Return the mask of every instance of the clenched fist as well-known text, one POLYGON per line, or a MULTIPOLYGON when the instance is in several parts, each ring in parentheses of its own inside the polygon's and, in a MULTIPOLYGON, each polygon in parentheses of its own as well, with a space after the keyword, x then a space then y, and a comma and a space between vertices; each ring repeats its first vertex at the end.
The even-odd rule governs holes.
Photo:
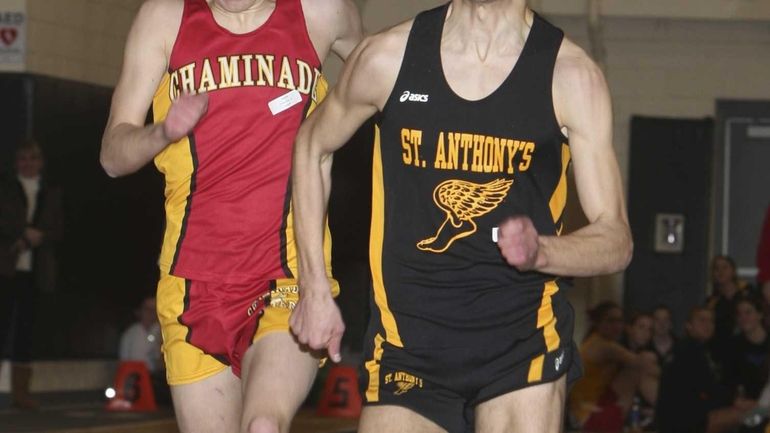
POLYGON ((331 360, 336 363, 341 361, 340 349, 341 341, 345 328, 340 311, 330 293, 327 289, 317 296, 318 292, 304 291, 290 317, 290 326, 298 341, 314 350, 321 350, 326 349, 331 360))
POLYGON ((202 116, 206 113, 208 105, 208 95, 205 93, 195 95, 183 94, 173 102, 163 125, 163 131, 168 142, 173 143, 188 135, 198 122, 202 116))
POLYGON ((538 233, 531 219, 525 216, 517 216, 508 219, 499 226, 498 246, 503 256, 509 265, 516 267, 520 271, 529 271, 534 269, 537 264, 539 250, 538 233))

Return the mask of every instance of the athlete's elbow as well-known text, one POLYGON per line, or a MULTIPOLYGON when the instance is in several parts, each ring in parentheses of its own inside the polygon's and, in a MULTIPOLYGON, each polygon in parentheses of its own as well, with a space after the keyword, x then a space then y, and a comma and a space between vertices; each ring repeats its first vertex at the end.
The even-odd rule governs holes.
POLYGON ((311 134, 309 129, 308 120, 299 129, 295 138, 293 153, 293 160, 294 164, 305 162, 309 155, 311 140, 311 134))
POLYGON ((629 240, 625 248, 625 250, 622 256, 622 269, 625 270, 630 264, 633 258, 633 241, 629 240))
POLYGON ((103 143, 100 153, 99 161, 102 168, 109 177, 116 178, 128 174, 121 166, 120 162, 108 149, 106 143, 103 143))
POLYGON ((293 160, 294 167, 304 169, 309 167, 317 163, 321 164, 327 154, 323 150, 318 136, 311 127, 303 126, 299 131, 295 140, 293 160))
POLYGON ((618 250, 618 254, 616 254, 617 260, 617 268, 616 273, 625 270, 630 264, 632 260, 633 256, 633 240, 631 235, 630 230, 626 229, 623 233, 620 243, 620 247, 618 250))
POLYGON ((113 161, 109 158, 104 149, 101 150, 99 160, 102 168, 109 177, 114 178, 118 177, 119 173, 113 161))

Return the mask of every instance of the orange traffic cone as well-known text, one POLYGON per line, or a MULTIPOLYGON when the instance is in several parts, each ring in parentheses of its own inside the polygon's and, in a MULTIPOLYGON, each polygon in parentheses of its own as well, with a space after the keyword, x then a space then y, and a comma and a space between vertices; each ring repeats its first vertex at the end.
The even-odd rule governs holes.
POLYGON ((321 416, 351 418, 358 418, 361 412, 362 402, 358 387, 358 378, 356 369, 348 366, 333 366, 330 370, 325 382, 317 410, 317 414, 321 416))
POLYGON ((106 409, 112 411, 156 411, 157 407, 153 391, 149 372, 144 362, 140 361, 122 361, 119 365, 115 378, 114 387, 114 394, 110 399, 107 405, 106 409))

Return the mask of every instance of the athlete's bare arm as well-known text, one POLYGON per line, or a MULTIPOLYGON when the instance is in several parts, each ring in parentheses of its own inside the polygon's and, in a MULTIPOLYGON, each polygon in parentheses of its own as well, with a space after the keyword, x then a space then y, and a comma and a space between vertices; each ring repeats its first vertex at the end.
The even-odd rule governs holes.
POLYGON ((589 221, 588 225, 566 236, 539 236, 528 217, 514 217, 501 225, 499 246, 508 263, 520 270, 534 270, 559 276, 589 276, 620 271, 629 264, 632 253, 632 241, 625 208, 622 182, 612 142, 612 118, 609 91, 601 71, 579 47, 565 38, 557 60, 554 72, 554 105, 561 124, 568 132, 578 193, 583 210, 589 221))
POLYGON ((333 361, 339 361, 339 346, 344 327, 340 314, 330 294, 323 254, 323 243, 324 224, 330 186, 331 154, 346 143, 363 122, 383 108, 394 86, 403 56, 410 25, 408 23, 366 39, 359 45, 348 60, 339 82, 315 113, 305 121, 299 131, 295 145, 293 164, 293 200, 295 220, 295 233, 299 255, 299 280, 301 298, 291 317, 290 325, 300 341, 314 349, 327 348, 333 361))
POLYGON ((309 33, 313 41, 320 59, 324 60, 330 51, 334 53, 344 61, 363 38, 363 33, 360 15, 356 6, 352 0, 302 0, 303 10, 305 15, 309 33))
POLYGON ((205 111, 207 100, 205 96, 184 97, 175 102, 167 117, 167 122, 145 126, 145 118, 155 92, 167 68, 170 52, 181 21, 183 2, 179 0, 149 0, 142 5, 129 33, 126 46, 122 71, 113 97, 110 115, 102 141, 101 162, 106 172, 111 176, 119 176, 131 173, 142 167, 170 143, 186 135, 205 111))

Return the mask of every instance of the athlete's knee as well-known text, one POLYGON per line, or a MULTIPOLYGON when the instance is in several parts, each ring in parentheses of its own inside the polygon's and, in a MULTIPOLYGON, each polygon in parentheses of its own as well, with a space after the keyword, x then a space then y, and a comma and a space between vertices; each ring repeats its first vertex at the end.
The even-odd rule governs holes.
POLYGON ((280 433, 287 429, 282 427, 280 421, 275 418, 257 415, 253 417, 248 421, 246 433, 280 433))

